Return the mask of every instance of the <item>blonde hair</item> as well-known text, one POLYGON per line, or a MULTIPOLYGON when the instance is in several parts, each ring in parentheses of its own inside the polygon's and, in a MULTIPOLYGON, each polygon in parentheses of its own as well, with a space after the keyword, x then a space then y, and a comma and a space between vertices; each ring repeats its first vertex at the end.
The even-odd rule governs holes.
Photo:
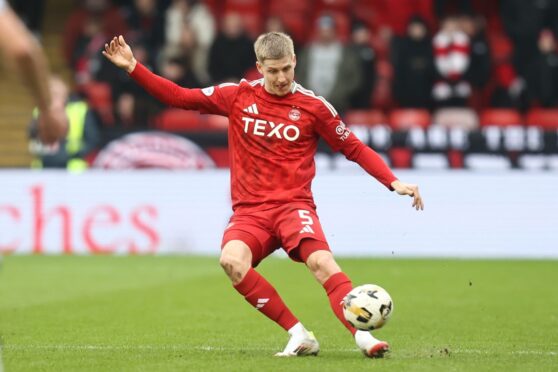
POLYGON ((254 43, 254 49, 258 62, 262 63, 267 59, 280 59, 285 57, 294 55, 294 47, 293 42, 290 36, 281 32, 271 32, 260 35, 254 43))

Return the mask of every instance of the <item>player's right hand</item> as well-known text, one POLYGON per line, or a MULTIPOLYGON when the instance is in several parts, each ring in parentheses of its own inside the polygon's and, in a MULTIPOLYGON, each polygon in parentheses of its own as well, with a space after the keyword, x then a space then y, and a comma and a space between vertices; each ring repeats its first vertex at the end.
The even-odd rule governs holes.
POLYGON ((118 67, 123 69, 130 73, 133 71, 137 63, 136 59, 134 57, 131 49, 129 45, 125 42, 124 37, 121 35, 117 37, 114 37, 110 42, 105 44, 105 50, 101 53, 114 64, 118 67))

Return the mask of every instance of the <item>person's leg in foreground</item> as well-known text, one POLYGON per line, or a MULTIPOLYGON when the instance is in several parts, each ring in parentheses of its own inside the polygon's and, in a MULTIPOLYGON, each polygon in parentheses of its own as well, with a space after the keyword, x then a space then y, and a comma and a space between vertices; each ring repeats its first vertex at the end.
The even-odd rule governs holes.
POLYGON ((372 336, 371 332, 358 330, 351 326, 345 319, 343 313, 342 302, 344 297, 349 293, 352 288, 352 283, 348 276, 342 272, 333 255, 325 243, 317 240, 309 239, 303 239, 298 248, 300 259, 305 263, 316 279, 321 284, 325 290, 329 299, 330 305, 335 315, 354 337, 356 343, 360 350, 368 357, 382 357, 389 349, 388 343, 378 340, 372 336))
POLYGON ((263 314, 286 330, 291 337, 284 350, 275 356, 294 356, 317 355, 319 351, 319 345, 313 334, 305 329, 299 321, 287 307, 275 289, 264 277, 254 270, 253 266, 258 263, 272 251, 264 253, 261 244, 253 235, 240 231, 236 231, 226 235, 220 259, 220 263, 236 290, 253 306, 263 314))

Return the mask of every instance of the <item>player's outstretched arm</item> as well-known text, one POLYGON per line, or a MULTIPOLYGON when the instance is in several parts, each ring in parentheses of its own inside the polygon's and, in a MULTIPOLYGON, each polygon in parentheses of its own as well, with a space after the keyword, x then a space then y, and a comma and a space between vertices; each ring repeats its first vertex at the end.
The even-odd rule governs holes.
POLYGON ((53 106, 49 86, 49 73, 48 64, 43 52, 36 40, 10 8, 7 7, 0 11, 0 48, 8 61, 21 77, 22 81, 27 85, 33 95, 40 112, 38 126, 38 137, 44 144, 54 144, 65 136, 67 128, 67 118, 63 106, 53 106))
POLYGON ((417 210, 424 210, 424 204, 417 185, 404 183, 398 180, 396 180, 391 183, 391 187, 400 195, 408 195, 412 197, 413 201, 412 206, 417 210))
MULTIPOLYGON (((150 94, 161 102, 169 106, 193 110, 199 110, 208 97, 202 93, 200 89, 190 89, 181 87, 169 80, 157 75, 150 71, 135 59, 132 51, 130 47, 126 42, 123 36, 114 37, 109 43, 106 43, 102 54, 116 66, 128 72, 133 80, 145 89, 150 94)), ((206 113, 213 113, 210 107, 206 113)))
POLYGON ((105 49, 102 53, 106 58, 110 60, 113 64, 129 73, 132 73, 136 66, 137 62, 129 45, 125 41, 124 37, 121 35, 117 37, 114 37, 109 43, 105 43, 105 49))

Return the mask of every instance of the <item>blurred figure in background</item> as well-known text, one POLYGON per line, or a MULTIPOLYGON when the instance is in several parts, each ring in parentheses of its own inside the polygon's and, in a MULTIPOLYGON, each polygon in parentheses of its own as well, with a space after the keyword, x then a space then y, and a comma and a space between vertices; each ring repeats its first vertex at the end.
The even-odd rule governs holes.
POLYGON ((112 6, 109 0, 85 0, 82 5, 73 11, 66 22, 63 35, 63 50, 68 66, 74 68, 75 62, 82 56, 76 55, 76 47, 79 40, 85 38, 90 38, 94 37, 91 28, 93 27, 97 28, 94 32, 102 32, 106 35, 121 34, 126 34, 128 27, 118 8, 112 6))
POLYGON ((210 49, 209 56, 209 72, 214 83, 218 83, 232 81, 236 82, 241 79, 244 75, 253 65, 253 52, 252 48, 253 42, 246 34, 241 16, 236 13, 228 13, 223 17, 222 24, 222 28, 215 39, 210 49))
POLYGON ((464 75, 465 79, 475 88, 479 89, 484 87, 489 81, 491 70, 491 63, 490 50, 485 31, 486 21, 482 16, 470 14, 462 14, 458 19, 460 29, 468 36, 470 47, 470 61, 469 66, 464 75))
POLYGON ((192 88, 198 88, 202 86, 199 81, 193 73, 190 68, 188 59, 180 56, 176 56, 165 61, 160 70, 162 76, 171 81, 183 87, 192 88))
POLYGON ((336 35, 336 25, 334 19, 328 15, 323 15, 316 21, 317 33, 317 38, 299 53, 297 65, 297 81, 306 86, 316 94, 325 98, 342 113, 349 108, 351 98, 359 88, 362 77, 361 68, 358 56, 353 49, 343 45, 336 35))
POLYGON ((558 30, 558 2, 554 0, 500 0, 500 8, 502 20, 507 33, 514 43, 514 65, 516 70, 521 76, 525 77, 526 71, 533 58, 538 55, 537 46, 537 41, 542 30, 546 28, 552 29, 556 33, 558 30))
POLYGON ((518 75, 512 63, 510 61, 496 65, 494 73, 495 86, 490 103, 491 107, 502 108, 510 108, 525 111, 528 107, 528 99, 526 93, 526 85, 524 79, 518 75))
POLYGON ((470 41, 468 36, 462 30, 458 18, 454 16, 449 16, 442 21, 441 29, 435 36, 433 40, 435 67, 436 65, 437 78, 432 92, 436 107, 462 107, 466 106, 472 93, 472 88, 465 75, 470 65, 471 59, 470 41))
POLYGON ((85 24, 81 34, 76 41, 71 60, 71 67, 74 73, 74 79, 77 85, 81 85, 86 84, 94 80, 96 74, 103 62, 99 56, 99 50, 103 45, 107 37, 103 29, 101 20, 96 17, 92 17, 85 20, 85 24))
POLYGON ((364 23, 360 22, 355 22, 352 29, 350 46, 358 57, 362 76, 359 85, 356 90, 352 95, 350 99, 350 104, 351 108, 361 109, 370 107, 371 98, 372 92, 376 78, 376 53, 371 44, 371 33, 364 23))
POLYGON ((30 126, 30 152, 36 157, 32 162, 32 168, 65 168, 69 171, 76 172, 82 171, 88 168, 86 157, 96 150, 100 143, 100 136, 97 117, 89 108, 86 102, 76 97, 70 97, 70 92, 66 83, 60 77, 51 77, 49 87, 52 98, 53 104, 64 107, 68 120, 68 129, 66 137, 52 146, 44 146, 37 139, 37 123, 38 109, 35 109, 33 114, 34 118, 30 126))
POLYGON ((156 0, 134 0, 133 7, 125 7, 125 18, 130 29, 131 35, 129 36, 142 39, 150 54, 156 56, 163 45, 165 41, 165 30, 164 15, 158 6, 156 0))
POLYGON ((208 60, 209 50, 215 37, 216 31, 215 19, 207 7, 203 2, 196 0, 174 0, 165 13, 165 27, 166 39, 165 50, 179 50, 178 54, 188 52, 191 56, 191 66, 194 73, 199 80, 205 85, 209 84, 210 80, 208 69, 208 60), (193 38, 193 45, 185 45, 185 39, 193 38))
POLYGON ((556 107, 558 103, 558 55, 555 34, 550 30, 547 29, 542 31, 539 37, 537 45, 538 49, 528 65, 526 71, 526 76, 527 87, 530 103, 536 105, 544 107, 556 107))
MULTIPOLYGON (((111 94, 114 101, 113 112, 116 127, 132 129, 145 128, 149 126, 151 116, 155 115, 161 111, 161 106, 156 101, 152 100, 146 92, 131 81, 126 73, 120 70, 115 70, 110 62, 103 58, 101 54, 97 54, 96 58, 101 58, 100 67, 95 76, 96 80, 108 83, 111 88, 111 94)), ((151 70, 155 70, 155 62, 148 50, 147 46, 143 39, 140 37, 130 41, 134 46, 137 60, 149 67, 151 70)))
POLYGON ((31 32, 39 39, 40 39, 45 6, 45 0, 36 0, 32 1, 12 1, 13 8, 20 18, 31 32))
POLYGON ((37 135, 41 142, 48 144, 55 143, 64 136, 67 128, 67 119, 65 115, 63 106, 59 105, 52 99, 49 87, 49 72, 47 60, 41 48, 33 36, 10 8, 5 0, 0 0, 0 51, 8 66, 13 68, 20 76, 22 80, 29 88, 40 112, 37 125, 37 135))
POLYGON ((413 108, 432 108, 432 90, 435 72, 432 43, 425 21, 420 16, 414 16, 409 23, 406 36, 400 38, 396 36, 393 40, 391 50, 391 61, 395 71, 393 83, 393 93, 397 103, 402 107, 413 108))

